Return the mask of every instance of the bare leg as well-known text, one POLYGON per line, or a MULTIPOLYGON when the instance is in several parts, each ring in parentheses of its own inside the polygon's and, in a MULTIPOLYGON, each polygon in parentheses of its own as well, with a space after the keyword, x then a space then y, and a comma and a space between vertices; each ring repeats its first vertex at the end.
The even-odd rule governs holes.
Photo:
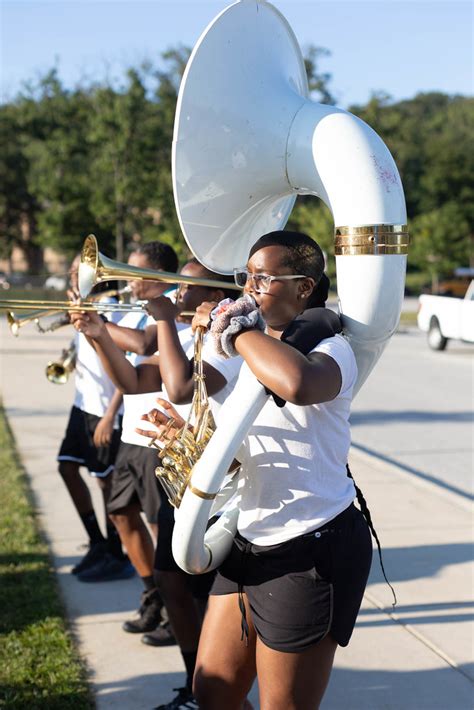
POLYGON ((153 575, 154 549, 153 541, 143 520, 140 514, 140 508, 138 504, 132 504, 118 512, 114 513, 109 516, 118 531, 121 540, 133 565, 140 577, 147 577, 153 575))
POLYGON ((76 509, 79 515, 88 513, 93 510, 92 500, 89 489, 82 477, 80 473, 80 466, 78 463, 69 461, 59 461, 59 472, 65 484, 76 509))
POLYGON ((328 635, 321 642, 304 652, 300 653, 286 653, 273 650, 266 646, 258 638, 256 653, 260 695, 260 710, 318 710, 328 683, 334 659, 337 643, 328 635))
POLYGON ((240 710, 246 706, 246 697, 255 678, 256 672, 255 650, 256 646, 256 636, 247 605, 247 619, 250 626, 248 644, 241 637, 241 613, 239 607, 237 593, 223 596, 210 596, 202 630, 194 679, 194 693, 199 706, 203 710, 240 710))
POLYGON ((150 529, 154 544, 156 547, 158 536, 158 532, 159 528, 157 523, 148 523, 150 529))
POLYGON ((155 571, 155 578, 162 598, 167 610, 170 623, 182 653, 195 652, 198 647, 201 625, 201 617, 189 587, 187 579, 184 573, 175 571, 155 571))

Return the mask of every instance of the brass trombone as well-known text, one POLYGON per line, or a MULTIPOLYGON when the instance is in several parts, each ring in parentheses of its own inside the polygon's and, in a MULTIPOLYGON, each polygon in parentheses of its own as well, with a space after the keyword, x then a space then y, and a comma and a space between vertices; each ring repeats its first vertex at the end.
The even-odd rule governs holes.
MULTIPOLYGON (((62 313, 60 315, 47 325, 43 327, 39 319, 35 319, 37 330, 42 333, 52 332, 71 323, 68 313, 62 313)), ((115 289, 108 290, 97 294, 90 295, 89 302, 95 302, 102 298, 110 296, 117 296, 121 305, 123 303, 121 299, 122 295, 131 291, 130 287, 127 286, 119 290, 115 289)), ((51 312, 56 314, 56 311, 51 312)), ((47 313, 42 316, 48 315, 47 313)))
POLYGON ((85 240, 81 254, 81 261, 78 271, 79 290, 81 298, 86 298, 97 283, 110 280, 149 280, 172 284, 181 283, 193 285, 199 285, 214 288, 242 290, 235 283, 158 271, 150 269, 135 267, 110 259, 99 252, 97 238, 91 233, 85 240))
MULTIPOLYGON (((235 283, 154 270, 150 269, 135 267, 110 259, 99 252, 96 237, 91 234, 85 240, 81 254, 81 261, 78 272, 80 298, 87 298, 95 285, 104 281, 115 280, 148 280, 171 284, 179 283, 204 286, 214 288, 241 290, 235 283)), ((67 301, 49 301, 18 299, 0 299, 0 309, 36 311, 35 315, 26 316, 22 319, 24 324, 37 318, 39 312, 83 312, 92 311, 101 313, 110 312, 147 312, 147 300, 133 304, 94 302, 90 300, 81 302, 67 301)), ((182 316, 193 316, 192 312, 182 312, 182 316)), ((21 325, 16 323, 15 328, 17 332, 21 325)), ((122 292, 130 289, 126 287, 122 292)))
MULTIPOLYGON (((19 334, 20 328, 29 323, 34 322, 40 330, 39 318, 48 315, 53 315, 56 311, 52 309, 48 311, 40 310, 33 310, 32 312, 30 307, 30 312, 22 315, 16 315, 14 311, 7 311, 7 322, 11 332, 16 338, 19 334)), ((40 332, 46 332, 45 330, 40 332)))
POLYGON ((63 350, 60 357, 57 361, 52 361, 48 362, 45 372, 48 381, 55 384, 65 384, 68 380, 70 374, 75 368, 77 352, 75 344, 73 340, 68 348, 63 350))
MULTIPOLYGON (((63 313, 60 315, 47 325, 43 326, 40 321, 40 319, 36 319, 35 323, 38 331, 43 334, 48 332, 52 332, 71 323, 68 313, 63 313)), ((56 311, 52 312, 56 314, 56 311)))
POLYGON ((144 301, 133 304, 119 303, 95 302, 87 301, 82 302, 68 301, 50 301, 34 300, 12 299, 0 299, 0 310, 5 309, 18 310, 37 311, 44 316, 46 312, 61 312, 65 311, 74 312, 83 312, 87 311, 102 312, 112 311, 125 312, 142 312, 146 310, 147 302, 144 301))

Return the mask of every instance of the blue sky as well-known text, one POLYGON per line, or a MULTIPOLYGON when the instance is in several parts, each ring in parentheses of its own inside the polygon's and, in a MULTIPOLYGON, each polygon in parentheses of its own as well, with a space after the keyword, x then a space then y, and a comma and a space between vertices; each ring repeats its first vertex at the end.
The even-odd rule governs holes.
MULTIPOLYGON (((341 106, 366 102, 373 90, 383 90, 397 99, 410 98, 418 92, 435 90, 471 95, 473 90, 473 6, 471 2, 452 0, 332 0, 328 1, 274 0, 276 7, 286 16, 302 47, 310 43, 330 49, 332 55, 321 61, 321 69, 332 74, 331 88, 341 106)), ((194 0, 100 0, 1 0, 1 31, 0 80, 3 100, 13 97, 25 80, 32 79, 56 64, 65 86, 72 87, 82 78, 121 77, 126 67, 148 58, 156 61, 165 49, 182 44, 192 47, 206 26, 229 2, 194 0)))

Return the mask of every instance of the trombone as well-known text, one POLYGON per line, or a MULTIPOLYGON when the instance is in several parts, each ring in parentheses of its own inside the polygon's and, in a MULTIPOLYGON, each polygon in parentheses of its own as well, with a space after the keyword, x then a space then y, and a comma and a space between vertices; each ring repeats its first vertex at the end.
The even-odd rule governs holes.
POLYGON ((97 283, 110 280, 149 280, 172 284, 180 283, 194 285, 199 285, 214 288, 242 290, 235 283, 158 271, 151 269, 135 267, 110 259, 99 252, 97 238, 91 233, 85 240, 81 254, 81 260, 78 271, 79 291, 81 298, 86 298, 97 283))
POLYGON ((68 348, 63 350, 58 360, 48 362, 45 371, 46 376, 49 382, 56 384, 65 384, 68 380, 70 373, 75 369, 77 352, 74 340, 73 340, 68 348))
POLYGON ((7 322, 11 332, 16 338, 19 334, 20 328, 32 321, 36 324, 40 332, 46 332, 46 330, 42 330, 39 322, 39 318, 48 315, 53 315, 56 311, 51 309, 52 310, 46 311, 37 309, 23 315, 16 315, 14 311, 11 310, 7 312, 7 322))
MULTIPOLYGON (((110 259, 99 252, 97 240, 91 233, 85 240, 81 254, 81 261, 78 272, 80 298, 87 298, 95 285, 104 281, 115 280, 148 280, 171 284, 176 284, 180 283, 214 288, 242 290, 239 286, 232 282, 195 277, 150 269, 135 267, 110 259)), ((43 312, 82 312, 92 311, 100 313, 113 312, 146 312, 148 301, 143 301, 132 304, 94 302, 90 300, 81 302, 69 301, 52 301, 9 299, 0 299, 0 309, 36 311, 34 315, 19 317, 13 316, 13 324, 17 334, 20 327, 30 321, 38 318, 38 313, 43 312)), ((193 316, 193 312, 181 312, 183 316, 193 316)), ((122 292, 129 290, 127 286, 122 292)))
MULTIPOLYGON (((142 301, 134 304, 118 303, 96 302, 86 301, 82 302, 72 301, 50 301, 34 300, 12 299, 0 299, 0 310, 4 309, 19 310, 36 311, 44 316, 48 312, 79 312, 92 311, 101 313, 109 311, 126 312, 142 312, 146 310, 147 301, 142 301)), ((30 320, 39 315, 30 317, 30 320)))

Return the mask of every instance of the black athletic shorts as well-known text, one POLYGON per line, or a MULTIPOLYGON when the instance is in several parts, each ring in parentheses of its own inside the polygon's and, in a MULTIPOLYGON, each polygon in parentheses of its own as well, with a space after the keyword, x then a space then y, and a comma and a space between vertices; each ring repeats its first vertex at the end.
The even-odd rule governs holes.
POLYGON ((172 554, 172 539, 175 521, 174 520, 174 509, 169 502, 164 492, 163 495, 163 501, 159 512, 158 523, 158 540, 155 555, 154 569, 158 572, 179 572, 187 578, 190 590, 196 599, 206 600, 208 596, 216 575, 215 570, 199 575, 191 575, 186 573, 177 565, 172 554))
POLYGON ((116 461, 107 508, 108 513, 117 513, 122 509, 135 502, 139 503, 149 523, 157 524, 158 519, 158 513, 161 503, 161 487, 154 472, 158 464, 157 449, 121 442, 116 461))
POLYGON ((329 633, 339 645, 346 646, 351 636, 367 582, 372 558, 372 546, 369 528, 361 512, 352 505, 321 528, 283 543, 266 547, 253 545, 237 533, 231 552, 219 569, 210 595, 222 595, 242 592, 246 594, 250 608, 252 622, 261 641, 272 649, 285 652, 302 652, 319 642, 329 633))
POLYGON ((72 461, 88 468, 89 472, 92 476, 103 478, 109 475, 113 470, 120 442, 121 433, 120 429, 113 429, 111 445, 96 447, 93 441, 93 436, 98 423, 101 418, 95 415, 87 413, 74 406, 71 410, 66 432, 57 457, 57 461, 72 461))

